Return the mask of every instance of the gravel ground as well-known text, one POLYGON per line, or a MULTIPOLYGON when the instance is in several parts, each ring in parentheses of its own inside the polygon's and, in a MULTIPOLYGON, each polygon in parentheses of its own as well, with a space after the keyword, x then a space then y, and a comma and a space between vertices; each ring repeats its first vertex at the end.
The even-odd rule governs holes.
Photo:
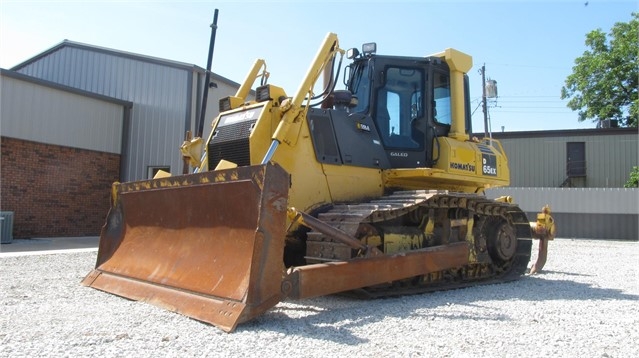
POLYGON ((215 327, 145 304, 124 299, 80 285, 80 281, 94 266, 96 252, 89 252, 0 258, 0 357, 32 357, 37 356, 70 357, 85 356, 186 357, 196 356, 327 357, 349 355, 365 357, 639 357, 639 285, 637 265, 639 261, 639 242, 629 242, 558 239, 549 244, 549 259, 543 272, 512 283, 481 286, 445 292, 369 301, 332 296, 306 300, 282 302, 266 314, 253 321, 239 326, 235 333, 225 333, 215 327))

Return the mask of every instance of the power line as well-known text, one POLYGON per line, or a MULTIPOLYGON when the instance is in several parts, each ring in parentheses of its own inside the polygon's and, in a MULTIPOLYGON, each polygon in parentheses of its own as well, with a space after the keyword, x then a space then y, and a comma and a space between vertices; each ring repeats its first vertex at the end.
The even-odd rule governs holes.
POLYGON ((509 98, 513 97, 520 98, 558 98, 558 96, 554 95, 508 95, 506 96, 500 96, 497 98, 509 98))
POLYGON ((496 100, 497 102, 506 103, 566 103, 570 101, 568 101, 557 99, 537 99, 533 98, 529 99, 522 98, 520 99, 500 99, 496 100))
POLYGON ((515 111, 507 110, 501 110, 497 112, 500 113, 511 113, 530 114, 569 114, 570 112, 549 111, 519 111, 513 110, 515 111))
POLYGON ((533 65, 515 64, 507 64, 491 63, 487 63, 492 66, 494 65, 498 66, 513 67, 530 68, 545 69, 566 70, 572 70, 572 68, 570 67, 566 67, 546 66, 533 65))
MULTIPOLYGON (((502 102, 504 101, 509 102, 522 102, 526 101, 535 102, 568 102, 555 96, 522 96, 518 97, 508 96, 502 97, 500 96, 495 99, 491 99, 491 101, 495 101, 502 102)), ((471 98, 471 102, 481 101, 481 98, 476 97, 472 99, 471 98)))
POLYGON ((494 106, 495 108, 514 109, 532 109, 536 108, 555 109, 571 109, 567 106, 551 105, 545 105, 523 104, 511 105, 513 104, 509 105, 504 105, 494 106))

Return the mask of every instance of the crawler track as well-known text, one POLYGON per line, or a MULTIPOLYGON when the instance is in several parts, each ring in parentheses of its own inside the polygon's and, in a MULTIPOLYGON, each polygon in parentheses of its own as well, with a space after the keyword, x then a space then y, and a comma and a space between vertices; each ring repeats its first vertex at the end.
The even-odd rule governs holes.
MULTIPOLYGON (((372 298, 460 288, 480 284, 505 282, 517 279, 525 273, 531 252, 531 233, 528 219, 518 206, 488 199, 480 195, 426 190, 397 192, 367 203, 336 205, 327 212, 318 215, 319 219, 388 254, 463 241, 468 242, 471 252, 468 265, 453 269, 358 290, 350 293, 372 298)), ((348 260, 362 254, 320 233, 311 231, 307 235, 306 261, 312 263, 348 260)))

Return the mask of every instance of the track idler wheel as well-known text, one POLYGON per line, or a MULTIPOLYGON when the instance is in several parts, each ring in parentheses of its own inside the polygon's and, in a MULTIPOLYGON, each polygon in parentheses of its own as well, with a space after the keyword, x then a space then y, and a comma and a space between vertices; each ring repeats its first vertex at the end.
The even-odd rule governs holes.
POLYGON ((517 241, 516 233, 514 228, 506 222, 501 222, 497 223, 488 238, 488 247, 491 257, 498 262, 506 262, 512 259, 516 253, 517 241))

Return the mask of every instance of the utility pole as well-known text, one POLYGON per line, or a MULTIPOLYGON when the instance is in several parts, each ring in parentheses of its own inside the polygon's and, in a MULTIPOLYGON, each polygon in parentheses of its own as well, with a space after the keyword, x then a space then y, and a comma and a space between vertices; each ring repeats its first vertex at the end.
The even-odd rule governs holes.
POLYGON ((483 64, 480 71, 481 71, 482 79, 482 102, 484 121, 485 133, 485 137, 489 137, 488 120, 487 98, 486 93, 485 67, 485 64, 483 64))

